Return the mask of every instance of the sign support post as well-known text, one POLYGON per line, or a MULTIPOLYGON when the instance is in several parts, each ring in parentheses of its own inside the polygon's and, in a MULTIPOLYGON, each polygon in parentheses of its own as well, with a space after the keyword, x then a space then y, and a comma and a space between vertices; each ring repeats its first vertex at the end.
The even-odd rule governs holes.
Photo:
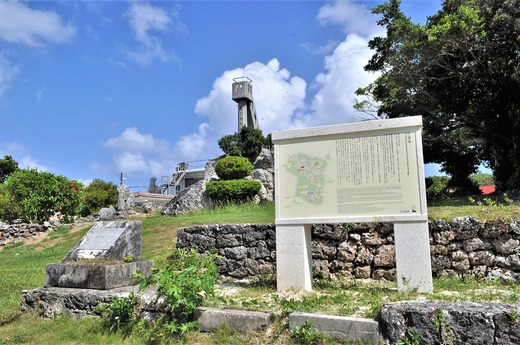
POLYGON ((311 237, 311 227, 308 223, 304 225, 284 225, 276 226, 276 246, 277 278, 277 290, 284 291, 292 289, 303 290, 312 290, 312 260, 311 237))
POLYGON ((428 224, 427 221, 419 221, 415 222, 394 222, 394 229, 395 255, 398 289, 399 292, 415 291, 422 293, 429 293, 433 292, 433 284, 432 279, 428 224))

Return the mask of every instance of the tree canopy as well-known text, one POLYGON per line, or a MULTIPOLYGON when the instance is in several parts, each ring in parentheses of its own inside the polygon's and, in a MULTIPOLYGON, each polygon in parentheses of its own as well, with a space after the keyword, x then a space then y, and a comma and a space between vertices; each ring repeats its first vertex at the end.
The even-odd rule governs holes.
POLYGON ((465 187, 472 187, 469 177, 482 161, 492 169, 498 190, 520 187, 520 0, 445 0, 440 11, 428 18, 424 25, 415 24, 401 12, 399 0, 391 0, 373 9, 373 13, 381 15, 378 24, 386 28, 386 37, 376 37, 369 42, 369 47, 376 51, 365 67, 367 71, 380 72, 379 77, 371 84, 356 91, 358 95, 368 96, 367 100, 356 104, 357 108, 366 112, 373 111, 393 117, 422 115, 424 123, 424 154, 426 163, 440 163, 443 171, 452 176, 451 185, 465 187))
POLYGON ((11 155, 5 155, 3 159, 0 159, 0 183, 3 183, 8 176, 19 169, 17 161, 13 159, 11 155))

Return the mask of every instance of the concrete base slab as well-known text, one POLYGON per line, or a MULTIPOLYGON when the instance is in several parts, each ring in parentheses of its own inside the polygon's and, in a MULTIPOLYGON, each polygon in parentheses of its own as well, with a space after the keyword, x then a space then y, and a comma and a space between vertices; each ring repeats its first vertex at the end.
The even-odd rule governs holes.
POLYGON ((312 321, 312 328, 316 329, 338 340, 345 340, 353 342, 359 341, 368 344, 382 344, 383 342, 379 329, 379 325, 377 321, 370 319, 319 314, 302 313, 298 312, 289 314, 289 326, 292 331, 297 327, 301 327, 308 320, 312 321))
POLYGON ((146 276, 150 275, 153 262, 146 260, 127 263, 105 264, 85 264, 65 263, 49 264, 45 267, 47 272, 45 286, 50 287, 82 288, 103 290, 133 285, 133 273, 139 270, 146 276))
POLYGON ((201 331, 206 332, 211 332, 223 325, 227 325, 238 331, 245 332, 266 329, 271 322, 271 316, 269 313, 252 311, 230 310, 211 308, 196 308, 195 317, 200 326, 201 331))

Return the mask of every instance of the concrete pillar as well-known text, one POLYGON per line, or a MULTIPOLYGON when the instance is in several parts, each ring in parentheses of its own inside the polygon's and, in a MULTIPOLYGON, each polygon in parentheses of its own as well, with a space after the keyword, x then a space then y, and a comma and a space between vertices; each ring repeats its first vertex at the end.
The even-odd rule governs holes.
POLYGON ((285 291, 290 289, 301 290, 312 290, 312 261, 311 238, 311 224, 303 225, 276 225, 276 254, 277 276, 277 287, 278 291, 285 291))
POLYGON ((433 293, 432 275, 430 251, 428 225, 427 221, 417 221, 413 222, 394 222, 394 228, 398 292, 415 291, 423 293, 433 293))

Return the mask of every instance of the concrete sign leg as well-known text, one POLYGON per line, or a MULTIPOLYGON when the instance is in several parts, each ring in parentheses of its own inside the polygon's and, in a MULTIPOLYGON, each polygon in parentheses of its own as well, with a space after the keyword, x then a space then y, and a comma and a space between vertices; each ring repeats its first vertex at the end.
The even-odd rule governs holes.
POLYGON ((290 289, 303 290, 312 290, 312 261, 311 238, 311 226, 307 224, 305 225, 276 225, 276 254, 277 276, 277 287, 278 291, 285 291, 290 289))
POLYGON ((418 221, 414 222, 394 222, 394 228, 398 292, 404 292, 414 290, 423 293, 433 293, 431 262, 429 240, 428 225, 427 221, 418 221))

